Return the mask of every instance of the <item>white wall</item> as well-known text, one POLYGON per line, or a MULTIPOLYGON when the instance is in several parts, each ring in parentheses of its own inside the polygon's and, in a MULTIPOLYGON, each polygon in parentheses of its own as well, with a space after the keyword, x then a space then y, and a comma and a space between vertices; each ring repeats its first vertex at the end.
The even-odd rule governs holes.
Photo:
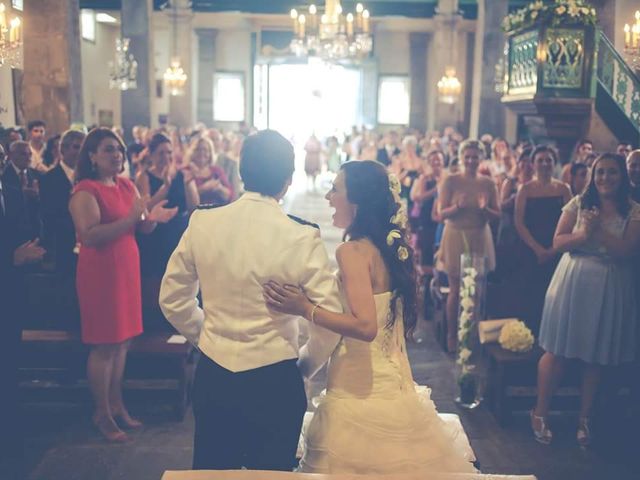
POLYGON ((409 32, 382 31, 375 34, 374 49, 374 54, 378 61, 378 71, 380 75, 409 75, 410 71, 410 53, 409 32))
POLYGON ((103 110, 113 110, 113 119, 114 125, 121 125, 121 98, 119 90, 109 88, 109 62, 115 57, 115 42, 120 30, 120 24, 113 24, 96 23, 96 38, 95 43, 87 40, 81 39, 82 76, 84 111, 84 121, 86 125, 98 124, 98 111, 103 110))

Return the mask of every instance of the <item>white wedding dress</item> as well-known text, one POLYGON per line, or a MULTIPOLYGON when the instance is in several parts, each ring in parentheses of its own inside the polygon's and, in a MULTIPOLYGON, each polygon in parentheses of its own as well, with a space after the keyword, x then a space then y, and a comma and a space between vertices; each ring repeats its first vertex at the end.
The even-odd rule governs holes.
POLYGON ((470 462, 467 439, 460 437, 452 426, 440 419, 426 387, 416 387, 413 381, 405 346, 401 302, 397 302, 396 320, 392 329, 385 328, 390 312, 391 292, 374 295, 377 313, 378 333, 374 341, 370 343, 343 337, 333 354, 329 363, 327 387, 311 420, 303 429, 304 450, 299 468, 301 472, 328 473, 382 474, 419 472, 441 472, 472 473, 477 472, 470 462))

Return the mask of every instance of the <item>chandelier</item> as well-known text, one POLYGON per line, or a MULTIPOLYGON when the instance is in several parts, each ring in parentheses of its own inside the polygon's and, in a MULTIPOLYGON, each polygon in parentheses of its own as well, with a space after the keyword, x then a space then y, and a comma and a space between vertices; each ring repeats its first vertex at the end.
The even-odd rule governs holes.
POLYGON ((172 24, 173 46, 172 44, 173 54, 171 64, 164 73, 163 77, 165 85, 169 90, 171 96, 175 96, 184 95, 184 88, 188 78, 181 65, 180 59, 177 55, 177 10, 177 2, 173 1, 172 4, 172 12, 170 15, 172 19, 172 24))
POLYGON ((290 45, 291 51, 297 56, 317 56, 327 61, 358 60, 366 57, 371 53, 373 46, 373 41, 370 31, 370 14, 361 3, 357 3, 355 15, 351 13, 344 15, 340 0, 326 0, 323 14, 319 15, 318 8, 313 4, 308 7, 308 15, 300 13, 295 9, 291 10, 290 15, 293 23, 294 37, 290 45))
POLYGON ((123 91, 137 88, 137 62, 131 53, 129 53, 129 38, 116 39, 116 48, 115 61, 109 61, 110 77, 110 81, 109 85, 111 89, 118 89, 123 91))
POLYGON ((635 11, 635 21, 633 25, 625 24, 624 27, 624 52, 627 58, 627 61, 636 72, 640 72, 640 11, 635 11))
POLYGON ((22 61, 22 27, 20 18, 15 17, 8 21, 5 4, 1 3, 0 6, 0 66, 7 64, 13 68, 20 68, 22 61))
POLYGON ((180 64, 180 60, 177 57, 171 60, 171 66, 165 71, 163 77, 164 81, 172 96, 184 95, 184 87, 188 78, 180 64))
POLYGON ((445 71, 445 75, 437 82, 437 86, 439 98, 442 103, 451 104, 455 104, 458 100, 460 96, 462 87, 460 82, 456 75, 456 70, 452 67, 448 67, 445 71))
POLYGON ((457 42, 456 25, 460 18, 459 13, 455 7, 456 1, 450 9, 438 13, 444 27, 449 31, 450 39, 449 43, 451 52, 449 65, 445 69, 445 74, 436 84, 438 93, 439 101, 446 104, 452 105, 458 102, 462 88, 461 82, 456 75, 456 70, 454 66, 457 64, 457 42))

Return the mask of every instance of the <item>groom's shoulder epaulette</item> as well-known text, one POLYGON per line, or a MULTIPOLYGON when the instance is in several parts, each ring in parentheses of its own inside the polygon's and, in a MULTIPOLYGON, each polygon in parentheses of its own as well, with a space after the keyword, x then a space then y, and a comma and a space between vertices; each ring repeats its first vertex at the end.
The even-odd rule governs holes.
POLYGON ((320 229, 319 225, 317 224, 292 215, 288 215, 289 218, 298 223, 304 225, 310 226, 317 229, 320 229))
POLYGON ((214 209, 219 207, 223 205, 213 204, 201 204, 196 207, 199 210, 205 210, 214 209))

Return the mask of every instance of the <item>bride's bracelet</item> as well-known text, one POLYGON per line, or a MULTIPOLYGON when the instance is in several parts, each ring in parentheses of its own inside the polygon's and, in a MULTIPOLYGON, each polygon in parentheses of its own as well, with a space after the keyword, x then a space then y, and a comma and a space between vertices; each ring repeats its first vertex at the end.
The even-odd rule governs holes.
POLYGON ((310 322, 314 324, 316 323, 315 320, 315 314, 316 310, 319 306, 319 304, 315 304, 312 309, 310 315, 310 322))

